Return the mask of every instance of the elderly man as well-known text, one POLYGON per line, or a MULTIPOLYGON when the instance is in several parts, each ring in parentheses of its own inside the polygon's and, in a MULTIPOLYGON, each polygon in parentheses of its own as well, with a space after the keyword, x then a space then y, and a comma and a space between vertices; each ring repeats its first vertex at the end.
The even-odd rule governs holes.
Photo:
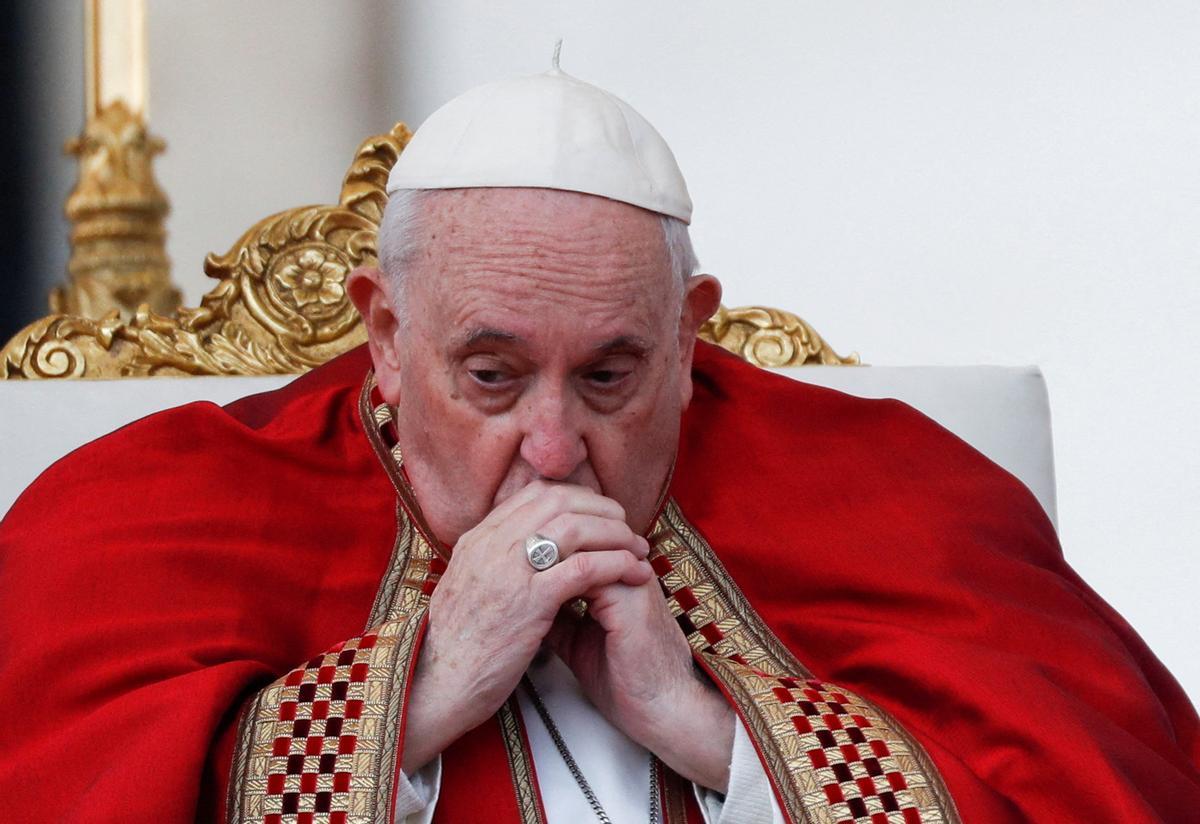
POLYGON ((1017 481, 928 420, 896 402, 863 401, 773 376, 695 341, 697 329, 719 304, 719 283, 697 269, 686 230, 692 204, 666 144, 634 110, 602 91, 556 71, 470 91, 429 118, 393 171, 380 237, 380 269, 359 269, 349 283, 370 343, 277 392, 218 408, 199 404, 154 416, 90 445, 47 471, 3 523, 0 690, 10 741, 0 776, 10 820, 225 820, 277 822, 510 821, 831 822, 1190 821, 1200 807, 1200 730, 1187 698, 1135 635, 1064 563, 1042 509, 1017 481), (133 466, 117 499, 96 468, 133 466))

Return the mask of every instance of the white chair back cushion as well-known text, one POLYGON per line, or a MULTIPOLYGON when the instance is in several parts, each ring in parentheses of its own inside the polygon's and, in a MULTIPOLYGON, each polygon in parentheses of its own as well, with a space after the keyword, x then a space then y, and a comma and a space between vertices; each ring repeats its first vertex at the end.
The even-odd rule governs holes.
MULTIPOLYGON (((1053 521, 1055 517, 1055 494, 1049 411, 1045 382, 1035 367, 802 367, 778 371, 791 377, 864 397, 894 397, 906 402, 938 421, 1024 482, 1039 499, 1053 521)), ((197 400, 210 400, 220 404, 285 385, 291 377, 215 377, 127 379, 104 381, 0 381, 0 467, 0 512, 6 512, 21 491, 54 461, 87 442, 153 412, 197 400)))

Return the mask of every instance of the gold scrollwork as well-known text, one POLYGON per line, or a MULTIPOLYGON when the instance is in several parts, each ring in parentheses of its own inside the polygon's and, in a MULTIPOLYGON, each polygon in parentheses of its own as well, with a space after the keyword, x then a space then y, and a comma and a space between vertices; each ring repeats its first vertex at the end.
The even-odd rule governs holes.
POLYGON ((704 324, 699 333, 700 338, 716 344, 749 362, 762 367, 785 367, 807 365, 860 365, 860 359, 856 352, 844 357, 837 354, 807 322, 790 312, 764 307, 744 307, 729 309, 723 306, 704 324))

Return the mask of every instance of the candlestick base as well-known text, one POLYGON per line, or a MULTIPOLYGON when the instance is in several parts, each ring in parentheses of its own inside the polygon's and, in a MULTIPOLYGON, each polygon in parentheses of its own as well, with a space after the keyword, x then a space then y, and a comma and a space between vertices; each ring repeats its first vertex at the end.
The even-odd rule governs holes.
POLYGON ((171 314, 181 303, 180 293, 170 281, 170 264, 166 253, 164 220, 169 210, 168 200, 153 176, 152 158, 166 148, 164 142, 148 133, 147 125, 120 100, 109 104, 87 122, 82 136, 67 142, 66 151, 79 158, 80 178, 64 209, 72 225, 70 236, 69 284, 54 290, 49 298, 52 312, 99 319, 116 309, 122 318, 132 318, 143 303, 158 314, 171 314))

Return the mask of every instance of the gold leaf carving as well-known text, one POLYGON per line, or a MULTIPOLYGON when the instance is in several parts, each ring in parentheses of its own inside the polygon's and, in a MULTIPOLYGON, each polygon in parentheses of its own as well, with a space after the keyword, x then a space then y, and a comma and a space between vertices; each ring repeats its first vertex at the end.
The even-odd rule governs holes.
POLYGON ((808 365, 859 365, 860 359, 856 352, 844 357, 837 354, 806 321, 787 311, 762 307, 745 307, 730 309, 723 307, 701 327, 699 334, 700 339, 714 343, 756 365, 764 367, 782 367, 808 365))

